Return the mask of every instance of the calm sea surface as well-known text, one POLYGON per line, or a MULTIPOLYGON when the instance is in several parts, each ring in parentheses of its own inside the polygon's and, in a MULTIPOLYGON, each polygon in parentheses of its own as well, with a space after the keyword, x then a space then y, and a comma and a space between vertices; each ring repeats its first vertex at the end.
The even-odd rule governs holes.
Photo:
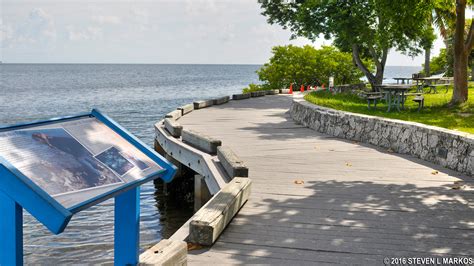
MULTIPOLYGON (((0 64, 0 125, 10 124, 89 111, 93 108, 98 108, 113 118, 149 145, 153 144, 153 125, 168 112, 183 104, 189 103, 194 100, 237 93, 248 84, 257 82, 256 65, 130 65, 46 64, 0 64)), ((52 235, 40 224, 26 213, 24 231, 25 263, 36 264, 83 263, 91 264, 96 263, 111 262, 113 255, 113 199, 75 215, 64 233, 56 236, 52 235)), ((168 237, 192 215, 192 206, 167 200, 153 184, 149 183, 142 187, 141 198, 141 248, 147 248, 162 238, 168 237)), ((419 71, 419 67, 386 67, 386 82, 390 82, 393 77, 409 77, 413 73, 419 71)))

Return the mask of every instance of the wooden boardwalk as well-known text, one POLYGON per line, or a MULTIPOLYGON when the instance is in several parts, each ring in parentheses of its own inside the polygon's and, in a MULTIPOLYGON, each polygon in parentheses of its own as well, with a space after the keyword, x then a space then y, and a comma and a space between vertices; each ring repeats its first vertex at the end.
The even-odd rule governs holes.
POLYGON ((296 124, 289 117, 288 110, 291 104, 291 97, 279 95, 237 101, 192 112, 179 120, 184 127, 221 139, 224 145, 230 146, 249 167, 253 185, 251 197, 212 248, 189 251, 189 264, 234 264, 253 263, 276 264, 383 264, 383 257, 393 257, 474 256, 474 207, 473 178, 406 156, 395 154, 366 145, 327 136, 296 124), (453 189, 455 181, 463 181, 462 189, 453 189))

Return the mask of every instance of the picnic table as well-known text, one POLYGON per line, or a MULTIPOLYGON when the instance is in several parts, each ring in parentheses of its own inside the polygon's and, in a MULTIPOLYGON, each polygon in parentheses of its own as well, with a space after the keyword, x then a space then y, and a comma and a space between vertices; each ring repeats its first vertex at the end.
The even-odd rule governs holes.
POLYGON ((400 77, 396 77, 392 79, 396 80, 397 84, 400 84, 400 80, 402 85, 403 83, 404 85, 406 80, 406 84, 409 84, 409 81, 413 79, 412 78, 400 77))
POLYGON ((438 93, 437 87, 445 87, 446 91, 447 92, 452 78, 448 78, 439 76, 434 76, 436 77, 427 77, 413 78, 413 80, 417 82, 417 92, 423 92, 423 88, 425 88, 429 87, 429 91, 426 93, 430 93, 433 91, 434 93, 438 93), (447 82, 443 84, 438 84, 439 80, 440 81, 447 82), (418 83, 421 82, 421 84, 418 83))
POLYGON ((387 112, 391 112, 390 111, 392 107, 396 107, 398 111, 405 108, 404 107, 406 97, 405 95, 412 87, 412 85, 404 84, 384 84, 386 85, 382 85, 378 86, 379 90, 381 90, 386 95, 386 99, 388 107, 387 112))

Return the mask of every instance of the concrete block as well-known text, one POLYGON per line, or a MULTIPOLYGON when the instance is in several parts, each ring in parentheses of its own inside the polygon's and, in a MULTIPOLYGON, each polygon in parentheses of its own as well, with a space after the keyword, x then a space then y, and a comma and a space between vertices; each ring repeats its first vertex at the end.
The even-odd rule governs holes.
POLYGON ((226 173, 232 178, 237 176, 242 177, 248 177, 248 169, 243 162, 229 147, 225 146, 221 146, 217 148, 217 156, 226 173))
POLYGON ((183 241, 175 240, 163 239, 157 244, 140 255, 139 261, 140 261, 139 265, 161 265, 165 266, 178 265, 187 265, 187 243, 183 241))
POLYGON ((178 110, 175 110, 165 115, 165 118, 170 118, 176 120, 177 120, 182 116, 182 112, 178 110))
POLYGON ((266 95, 275 95, 279 94, 279 90, 266 90, 265 93, 266 91, 266 95))
POLYGON ((198 132, 184 129, 182 132, 182 141, 196 148, 211 154, 216 154, 217 152, 217 147, 222 145, 221 141, 208 136, 198 132))
POLYGON ((164 123, 165 129, 174 137, 180 137, 182 132, 183 127, 175 120, 170 118, 165 118, 164 123))
POLYGON ((230 98, 229 96, 224 96, 222 97, 213 99, 213 103, 214 105, 218 105, 223 104, 228 102, 230 98))
POLYGON ((194 110, 194 105, 192 104, 188 104, 177 108, 178 111, 179 109, 182 113, 182 116, 191 112, 194 110))
POLYGON ((208 246, 213 244, 217 239, 231 220, 237 213, 248 199, 251 191, 251 180, 248 178, 235 177, 212 198, 191 218, 189 229, 189 240, 190 242, 208 246))
POLYGON ((264 91, 254 91, 256 92, 251 92, 251 97, 261 97, 266 95, 266 92, 264 91))
POLYGON ((194 107, 194 109, 200 109, 212 106, 213 104, 213 100, 211 99, 209 100, 204 100, 196 101, 193 103, 194 107))
POLYGON ((249 93, 245 93, 241 94, 236 94, 232 95, 232 99, 234 100, 238 100, 247 99, 251 97, 251 94, 249 93))

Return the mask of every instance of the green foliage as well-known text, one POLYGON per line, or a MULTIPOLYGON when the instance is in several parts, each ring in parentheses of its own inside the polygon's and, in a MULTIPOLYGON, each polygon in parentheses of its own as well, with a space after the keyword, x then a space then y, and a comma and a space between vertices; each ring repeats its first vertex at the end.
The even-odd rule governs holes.
POLYGON ((301 0, 295 1, 273 0, 259 0, 264 13, 270 24, 278 24, 293 32, 293 37, 303 36, 313 40, 323 36, 327 39, 333 39, 336 47, 345 52, 353 51, 355 58, 359 56, 357 52, 361 54, 363 58, 371 58, 377 67, 377 74, 375 78, 371 73, 365 70, 363 65, 358 64, 371 83, 381 82, 388 49, 394 48, 410 55, 415 55, 421 52, 420 43, 430 39, 426 26, 431 24, 430 20, 433 4, 431 0, 400 0, 396 1, 390 0, 301 0))
POLYGON ((249 83, 248 87, 243 89, 243 93, 248 93, 258 91, 264 90, 268 90, 272 89, 272 88, 264 84, 262 85, 252 84, 254 83, 250 84, 249 83))
MULTIPOLYGON (((442 48, 439 55, 431 59, 430 64, 431 71, 433 74, 446 73, 447 76, 453 76, 454 72, 453 68, 454 62, 454 53, 453 48, 454 40, 452 35, 454 34, 454 29, 451 27, 454 27, 454 22, 449 22, 450 28, 445 29, 445 40, 444 42, 446 46, 447 44, 447 48, 442 48)), ((466 19, 465 31, 465 35, 467 35, 472 21, 471 19, 466 19)), ((471 51, 468 61, 471 68, 472 68, 472 61, 474 58, 474 51, 471 51)))
POLYGON ((387 108, 385 102, 379 103, 376 110, 368 110, 367 105, 367 101, 354 94, 348 94, 344 93, 332 95, 332 93, 323 91, 310 93, 304 98, 308 101, 318 105, 340 110, 395 119, 417 122, 471 133, 474 133, 474 87, 469 88, 469 100, 463 104, 454 106, 449 105, 452 94, 452 87, 448 93, 430 94, 425 94, 425 107, 419 112, 417 112, 418 104, 412 101, 412 98, 408 98, 405 105, 407 109, 400 112, 393 111, 388 113, 386 112, 387 108))
POLYGON ((421 48, 426 49, 431 49, 433 46, 433 42, 436 40, 437 36, 435 35, 433 27, 430 25, 426 25, 426 27, 423 31, 421 36, 420 37, 420 42, 419 44, 421 48))
MULTIPOLYGON (((324 83, 327 85, 330 76, 334 76, 335 80, 335 84, 341 84, 358 83, 363 75, 353 63, 351 55, 352 54, 341 52, 336 48, 331 46, 324 46, 320 49, 315 49, 314 47, 307 45, 303 47, 290 45, 286 46, 279 46, 273 47, 272 51, 273 55, 270 59, 257 73, 261 81, 265 83, 268 88, 273 89, 280 89, 288 86, 292 83, 297 86, 302 85, 320 85, 324 83)), ((366 62, 367 65, 371 66, 371 62, 366 62)))
POLYGON ((431 58, 430 63, 430 67, 432 75, 433 74, 440 74, 447 71, 448 67, 446 51, 445 47, 444 49, 443 47, 440 51, 439 55, 431 58))

